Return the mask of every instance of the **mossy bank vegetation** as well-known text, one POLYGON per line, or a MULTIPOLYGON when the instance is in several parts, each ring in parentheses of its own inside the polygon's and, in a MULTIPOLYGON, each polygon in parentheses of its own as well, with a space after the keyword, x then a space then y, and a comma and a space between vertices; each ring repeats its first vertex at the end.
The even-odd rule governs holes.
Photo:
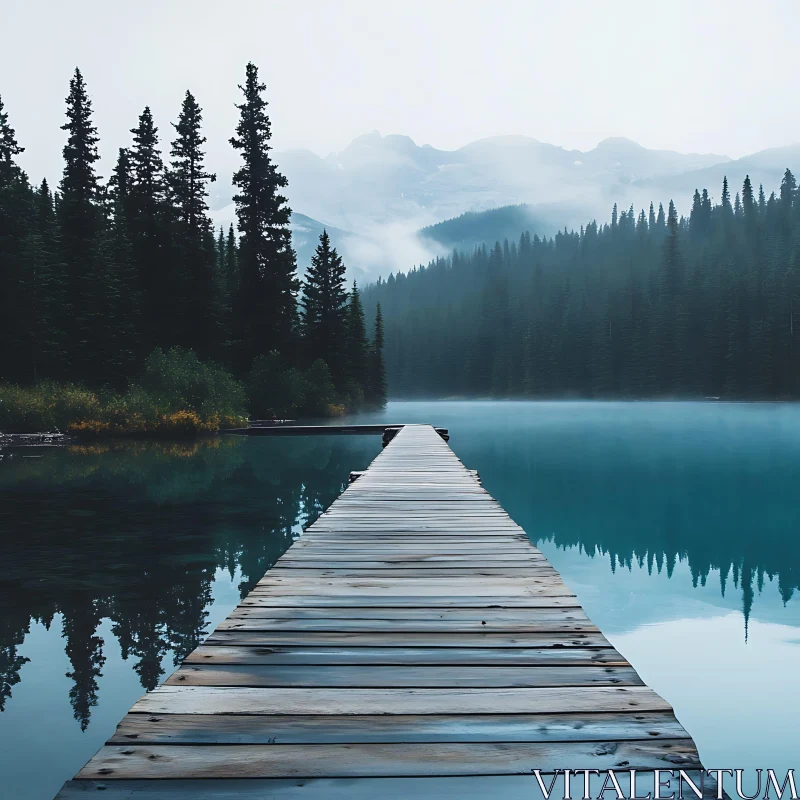
POLYGON ((318 359, 307 369, 285 369, 274 356, 263 356, 257 359, 246 381, 240 381, 218 364, 201 361, 193 351, 175 346, 166 352, 156 348, 147 359, 140 374, 123 393, 109 389, 95 391, 78 384, 43 381, 27 386, 0 383, 0 433, 50 432, 57 431, 85 437, 134 435, 172 437, 194 436, 247 425, 249 416, 264 418, 286 418, 299 415, 330 416, 344 413, 346 406, 336 391, 326 364, 318 359))

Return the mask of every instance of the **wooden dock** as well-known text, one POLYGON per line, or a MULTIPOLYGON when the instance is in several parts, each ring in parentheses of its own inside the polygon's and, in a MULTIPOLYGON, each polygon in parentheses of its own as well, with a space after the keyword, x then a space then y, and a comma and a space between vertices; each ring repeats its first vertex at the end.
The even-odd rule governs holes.
POLYGON ((554 568, 430 426, 405 425, 368 468, 274 565, 251 593, 162 686, 140 698, 109 740, 57 797, 66 800, 98 795, 110 799, 376 800, 382 798, 534 798, 534 768, 548 774, 560 769, 683 770, 695 775, 701 767, 695 745, 666 702, 649 688, 588 618, 554 568))

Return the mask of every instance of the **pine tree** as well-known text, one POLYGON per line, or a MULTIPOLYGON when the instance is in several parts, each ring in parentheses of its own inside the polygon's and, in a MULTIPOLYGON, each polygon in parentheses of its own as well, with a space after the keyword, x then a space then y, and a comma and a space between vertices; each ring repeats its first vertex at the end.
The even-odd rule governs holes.
POLYGON ((330 369, 332 378, 337 388, 342 388, 347 378, 347 292, 345 286, 345 267, 341 257, 331 245, 327 230, 323 231, 302 285, 301 312, 302 329, 308 362, 312 363, 318 359, 324 360, 330 369))
POLYGON ((226 265, 229 295, 233 298, 235 296, 239 283, 238 250, 233 224, 230 224, 228 231, 226 243, 226 265))
POLYGON ((128 230, 129 220, 131 211, 130 202, 130 196, 132 181, 130 154, 126 148, 120 148, 116 165, 109 180, 108 189, 108 199, 110 203, 110 210, 112 219, 121 224, 128 230))
POLYGON ((211 348, 212 355, 216 361, 224 363, 228 360, 229 354, 232 324, 231 296, 226 245, 223 228, 220 226, 214 249, 214 265, 212 309, 212 314, 216 331, 211 348))
POLYGON ((230 140, 233 147, 241 152, 243 165, 232 177, 238 192, 234 197, 240 235, 238 258, 239 282, 235 306, 236 336, 236 354, 239 370, 243 372, 248 369, 257 355, 275 351, 288 355, 293 348, 297 314, 296 299, 299 283, 296 277, 295 254, 291 247, 290 210, 285 197, 279 193, 287 184, 287 180, 278 170, 270 155, 271 126, 262 93, 267 87, 259 81, 256 65, 247 63, 245 86, 240 86, 245 101, 239 106, 240 117, 235 136, 230 140))
POLYGON ((227 275, 225 237, 223 227, 220 226, 215 245, 215 255, 217 267, 217 271, 219 275, 227 275))
POLYGON ((752 184, 748 175, 746 175, 743 185, 742 192, 742 207, 745 219, 749 222, 754 222, 757 214, 757 209, 752 184))
POLYGON ((380 303, 377 303, 373 339, 369 354, 369 372, 365 397, 366 404, 370 407, 381 409, 386 406, 387 396, 387 387, 383 352, 384 346, 384 332, 382 312, 380 303))
POLYGON ((797 186, 796 180, 791 170, 787 168, 782 179, 780 187, 780 202, 787 208, 791 208, 795 197, 797 186))
POLYGON ((217 343, 228 338, 224 328, 225 321, 215 309, 215 259, 211 223, 207 215, 207 183, 215 181, 216 176, 205 171, 202 147, 207 138, 201 135, 202 112, 193 95, 187 90, 177 124, 173 123, 177 136, 171 147, 171 169, 168 175, 171 203, 176 216, 174 235, 176 254, 181 263, 181 274, 187 285, 185 330, 181 332, 184 344, 194 347, 201 356, 209 356, 217 343))
POLYGON ((350 395, 351 405, 356 407, 361 405, 368 376, 368 345, 366 333, 364 314, 356 281, 354 281, 347 310, 347 373, 349 379, 347 389, 350 395))
POLYGON ((704 223, 704 219, 703 201, 699 191, 695 188, 690 216, 690 230, 692 235, 695 240, 701 238, 704 233, 705 228, 704 223))
POLYGON ((24 311, 29 301, 29 266, 26 262, 25 243, 28 234, 32 207, 30 189, 25 175, 16 162, 16 157, 25 150, 18 144, 15 132, 9 122, 9 117, 0 98, 0 343, 4 356, 0 361, 0 379, 17 380, 27 378, 29 353, 19 338, 27 339, 26 325, 30 324, 24 311))
POLYGON ((727 176, 724 176, 723 181, 721 199, 721 205, 723 216, 723 220, 727 221, 733 215, 733 209, 731 204, 729 187, 728 184, 727 176))
POLYGON ((14 158, 25 151, 18 143, 15 131, 9 124, 9 114, 4 109, 2 98, 0 96, 0 191, 21 177, 21 171, 14 158))
POLYGON ((67 123, 61 127, 69 134, 63 152, 65 162, 58 204, 59 227, 67 274, 68 299, 72 312, 67 349, 73 361, 73 378, 91 378, 96 372, 96 363, 88 346, 91 335, 89 328, 93 302, 100 301, 91 280, 93 254, 96 241, 103 228, 100 187, 95 165, 99 158, 97 129, 92 123, 92 107, 81 72, 77 67, 70 83, 70 90, 67 100, 67 123))
POLYGON ((173 202, 177 208, 179 218, 186 232, 198 239, 206 233, 209 223, 207 215, 208 207, 206 200, 208 193, 206 184, 216 180, 216 175, 206 172, 203 163, 205 155, 201 148, 207 139, 201 133, 202 111, 192 93, 187 89, 178 122, 173 124, 178 137, 172 143, 171 154, 172 158, 169 179, 173 202))
POLYGON ((787 235, 790 233, 792 225, 791 219, 793 206, 796 201, 796 195, 797 185, 796 180, 791 170, 786 168, 780 187, 779 215, 783 233, 787 235))
POLYGON ((66 296, 65 275, 52 196, 47 183, 45 179, 34 195, 34 215, 24 246, 25 281, 16 313, 27 313, 27 318, 19 328, 19 352, 24 355, 27 379, 36 381, 41 378, 69 377, 64 368, 65 350, 65 331, 69 318, 66 296))
POLYGON ((145 350, 149 352, 155 346, 167 347, 181 342, 180 334, 184 305, 185 287, 180 263, 176 260, 170 246, 169 218, 163 160, 159 148, 158 129, 155 125, 149 106, 145 108, 139 117, 137 127, 132 129, 133 143, 127 157, 130 170, 130 178, 128 188, 126 232, 130 240, 132 257, 142 294, 142 320, 145 336, 145 350))

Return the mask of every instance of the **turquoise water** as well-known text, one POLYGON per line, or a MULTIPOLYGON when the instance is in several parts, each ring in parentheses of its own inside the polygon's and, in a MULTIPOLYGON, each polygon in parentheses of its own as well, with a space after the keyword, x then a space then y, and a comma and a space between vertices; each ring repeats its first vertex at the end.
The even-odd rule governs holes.
MULTIPOLYGON (((596 623, 653 688, 667 698, 697 742, 707 767, 797 769, 799 703, 800 605, 794 596, 800 584, 800 407, 778 404, 395 402, 378 415, 364 415, 352 421, 427 422, 451 428, 451 446, 552 561, 596 623)), ((278 438, 228 438, 197 444, 136 444, 71 448, 38 458, 4 457, 0 462, 0 706, 0 774, 9 797, 47 799, 94 753, 142 691, 155 685, 221 620, 307 524, 339 494, 351 470, 364 469, 380 448, 379 436, 278 438)))

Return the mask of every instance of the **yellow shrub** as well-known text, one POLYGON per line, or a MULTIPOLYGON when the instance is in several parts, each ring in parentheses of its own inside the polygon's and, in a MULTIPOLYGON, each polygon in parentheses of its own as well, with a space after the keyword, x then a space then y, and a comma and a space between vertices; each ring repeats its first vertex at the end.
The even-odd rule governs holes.
POLYGON ((192 435, 203 429, 203 424, 198 414, 192 411, 182 410, 175 412, 163 415, 157 425, 157 430, 162 433, 167 433, 175 435, 192 435))
POLYGON ((90 436, 94 435, 107 434, 112 432, 112 426, 107 422, 96 420, 84 420, 68 424, 68 432, 72 434, 90 436))

